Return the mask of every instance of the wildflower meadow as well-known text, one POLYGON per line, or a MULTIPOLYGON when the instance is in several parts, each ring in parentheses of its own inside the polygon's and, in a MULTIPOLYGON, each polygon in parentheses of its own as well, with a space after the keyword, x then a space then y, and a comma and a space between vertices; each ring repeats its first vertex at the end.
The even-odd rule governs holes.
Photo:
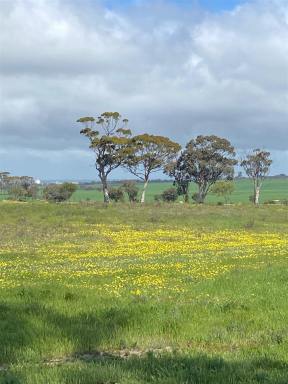
POLYGON ((1 294, 0 351, 0 383, 210 383, 213 377, 213 383, 287 383, 288 371, 285 361, 288 353, 287 308, 288 212, 285 206, 270 206, 256 208, 245 206, 188 206, 177 204, 162 204, 143 207, 125 204, 107 206, 99 203, 74 203, 60 204, 3 202, 1 206, 0 290, 1 294))

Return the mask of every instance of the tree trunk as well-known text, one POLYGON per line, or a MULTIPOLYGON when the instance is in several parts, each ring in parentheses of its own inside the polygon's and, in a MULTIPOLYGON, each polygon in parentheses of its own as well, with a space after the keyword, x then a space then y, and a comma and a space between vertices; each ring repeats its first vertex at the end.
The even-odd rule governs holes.
POLYGON ((203 186, 199 186, 198 189, 198 196, 197 203, 202 204, 203 204, 206 196, 207 192, 205 192, 205 188, 203 186))
POLYGON ((105 203, 109 203, 110 200, 108 190, 107 179, 106 175, 103 175, 99 178, 101 178, 103 193, 104 201, 105 203))
POLYGON ((187 191, 184 196, 184 199, 185 203, 189 203, 189 195, 188 191, 187 191))
POLYGON ((144 203, 145 201, 145 196, 148 183, 148 179, 146 180, 145 180, 142 192, 141 199, 141 203, 144 203))
POLYGON ((254 201, 257 206, 259 204, 260 188, 258 185, 255 189, 254 201))
POLYGON ((203 193, 202 192, 198 194, 198 198, 197 202, 200 204, 203 204, 204 202, 205 197, 203 193))

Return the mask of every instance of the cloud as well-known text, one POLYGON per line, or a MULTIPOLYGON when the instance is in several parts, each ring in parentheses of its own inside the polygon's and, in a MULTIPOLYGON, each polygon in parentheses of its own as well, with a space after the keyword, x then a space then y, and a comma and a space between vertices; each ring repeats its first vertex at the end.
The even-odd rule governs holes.
MULTIPOLYGON (((50 173, 45 168, 45 161, 40 159, 38 168, 33 168, 33 154, 36 150, 45 153, 57 151, 56 159, 63 164, 69 162, 63 157, 70 153, 70 163, 79 164, 79 151, 86 151, 87 145, 84 138, 79 135, 79 128, 75 122, 78 117, 85 115, 96 115, 107 110, 117 110, 130 119, 130 124, 135 133, 146 131, 169 136, 183 144, 195 135, 213 133, 229 138, 236 147, 242 150, 258 146, 277 152, 277 171, 287 172, 287 165, 281 165, 287 157, 288 109, 288 0, 264 0, 247 3, 225 12, 211 13, 199 8, 177 6, 164 1, 158 2, 139 1, 124 9, 106 8, 101 2, 91 1, 18 0, 12 1, 2 0, 0 6, 1 33, 0 38, 0 85, 1 89, 0 124, 0 148, 14 152, 15 161, 21 162, 21 150, 25 149, 27 159, 27 173, 35 171, 39 175, 41 163, 43 175, 50 173)), ((74 177, 80 177, 87 172, 76 167, 78 174, 74 177)), ((62 166, 63 178, 68 170, 62 166)))

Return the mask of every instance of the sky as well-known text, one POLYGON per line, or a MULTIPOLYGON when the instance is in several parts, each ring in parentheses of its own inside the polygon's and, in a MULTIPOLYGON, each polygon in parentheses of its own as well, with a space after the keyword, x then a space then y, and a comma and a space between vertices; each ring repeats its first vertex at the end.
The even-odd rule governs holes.
MULTIPOLYGON (((200 134, 213 134, 228 138, 235 147, 240 158, 254 148, 262 148, 271 152, 273 160, 271 174, 288 173, 288 0, 158 0, 102 0, 0 0, 0 170, 10 171, 13 175, 29 175, 42 179, 96 179, 93 152, 89 150, 87 139, 79 134, 81 128, 75 121, 82 116, 97 116, 105 111, 117 111, 129 119, 129 126, 136 135, 143 132, 167 136, 183 145, 200 134)), ((112 178, 127 177, 122 171, 114 171, 112 178)))

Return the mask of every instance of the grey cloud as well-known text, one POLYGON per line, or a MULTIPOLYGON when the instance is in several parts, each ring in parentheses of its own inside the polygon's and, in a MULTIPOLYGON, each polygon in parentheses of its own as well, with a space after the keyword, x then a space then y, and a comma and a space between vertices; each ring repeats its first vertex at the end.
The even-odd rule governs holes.
POLYGON ((31 152, 30 165, 34 156, 31 151, 40 150, 58 151, 58 162, 69 150, 71 161, 75 163, 80 160, 75 151, 85 151, 87 143, 80 137, 76 119, 84 115, 96 115, 106 110, 118 110, 128 117, 135 132, 147 131, 168 135, 183 144, 192 137, 200 133, 213 133, 226 136, 240 149, 262 146, 277 152, 277 158, 287 159, 288 104, 288 0, 256 1, 236 8, 232 11, 213 14, 194 8, 183 8, 163 2, 141 2, 124 10, 108 10, 99 2, 89 2, 45 0, 9 1, 2 0, 0 4, 0 22, 2 27, 0 39, 0 98, 0 149, 7 148, 19 155, 19 147, 31 152))

